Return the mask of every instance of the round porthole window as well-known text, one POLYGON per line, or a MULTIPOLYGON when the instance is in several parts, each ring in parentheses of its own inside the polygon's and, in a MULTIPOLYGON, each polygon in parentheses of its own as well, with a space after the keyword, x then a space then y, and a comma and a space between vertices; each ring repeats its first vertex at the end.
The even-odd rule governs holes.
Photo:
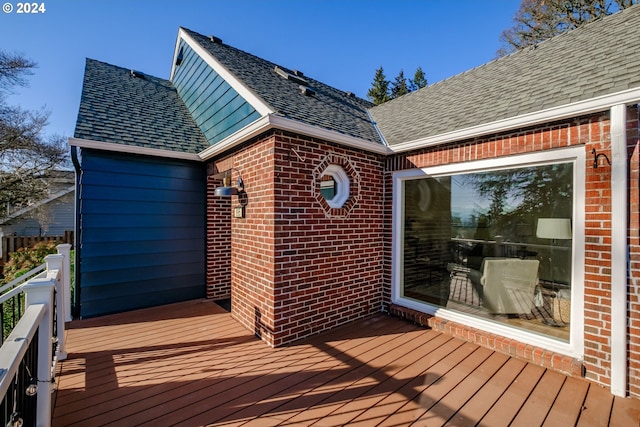
POLYGON ((320 177, 320 193, 327 203, 332 208, 341 208, 349 198, 349 190, 350 184, 349 177, 340 165, 334 164, 330 164, 325 168, 320 177))

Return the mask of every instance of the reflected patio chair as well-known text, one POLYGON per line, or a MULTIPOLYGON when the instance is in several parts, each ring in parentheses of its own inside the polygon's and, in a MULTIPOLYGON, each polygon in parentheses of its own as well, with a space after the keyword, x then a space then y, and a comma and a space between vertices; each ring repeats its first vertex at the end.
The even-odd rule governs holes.
POLYGON ((535 302, 535 294, 538 283, 538 276, 539 260, 524 260, 516 258, 484 258, 480 283, 482 290, 481 298, 484 306, 489 313, 500 314, 530 314, 535 302))

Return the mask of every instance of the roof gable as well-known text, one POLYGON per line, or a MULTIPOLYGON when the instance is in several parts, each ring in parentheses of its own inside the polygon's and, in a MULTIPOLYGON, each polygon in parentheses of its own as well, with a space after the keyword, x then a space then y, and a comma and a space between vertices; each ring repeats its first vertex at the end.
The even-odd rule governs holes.
POLYGON ((80 106, 74 136, 78 139, 188 153, 197 153, 208 147, 206 140, 189 114, 173 86, 169 81, 87 58, 80 106))
POLYGON ((371 109, 371 113, 388 143, 394 145, 431 137, 590 99, 640 86, 640 39, 638 31, 640 27, 640 6, 633 6, 621 12, 550 39, 538 45, 496 60, 371 109))
POLYGON ((275 64, 225 44, 213 37, 207 37, 187 29, 181 29, 211 55, 217 62, 242 83, 257 100, 265 105, 277 115, 301 122, 379 144, 383 143, 367 111, 372 104, 349 93, 338 90, 293 70, 275 64), (294 75, 299 78, 287 78, 294 75))
POLYGON ((184 39, 180 39, 178 45, 181 58, 180 63, 175 66, 172 79, 179 95, 196 123, 199 127, 210 144, 215 144, 242 128, 260 118, 258 111, 245 99, 219 74, 202 58, 191 47, 184 39))

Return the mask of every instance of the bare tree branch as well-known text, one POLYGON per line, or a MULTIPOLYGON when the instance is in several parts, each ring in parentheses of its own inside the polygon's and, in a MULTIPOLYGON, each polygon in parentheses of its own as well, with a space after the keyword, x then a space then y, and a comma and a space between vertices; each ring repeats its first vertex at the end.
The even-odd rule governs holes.
POLYGON ((536 45, 547 39, 576 28, 584 24, 639 3, 640 0, 522 0, 520 7, 516 12, 513 19, 514 25, 501 33, 499 39, 503 46, 497 52, 497 56, 503 56, 523 48, 536 45))
POLYGON ((58 136, 47 137, 43 135, 50 113, 43 109, 34 111, 6 105, 4 97, 12 87, 26 85, 26 77, 32 73, 35 63, 19 55, 6 53, 0 50, 0 217, 5 216, 10 207, 17 208, 36 202, 47 194, 47 182, 43 179, 49 171, 67 167, 68 157, 67 150, 63 138, 58 136))
POLYGON ((6 90, 13 86, 26 86, 26 76, 33 74, 32 69, 36 67, 35 62, 29 60, 18 54, 5 52, 0 50, 0 90, 6 90))

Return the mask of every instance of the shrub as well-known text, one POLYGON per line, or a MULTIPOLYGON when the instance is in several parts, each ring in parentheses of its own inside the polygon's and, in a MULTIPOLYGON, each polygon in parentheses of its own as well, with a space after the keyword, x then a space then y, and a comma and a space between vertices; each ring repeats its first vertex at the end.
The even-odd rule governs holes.
POLYGON ((7 283, 25 274, 35 268, 44 263, 44 259, 47 255, 57 253, 57 244, 54 242, 41 242, 29 248, 22 248, 14 252, 9 255, 10 259, 4 266, 4 282, 7 283))

